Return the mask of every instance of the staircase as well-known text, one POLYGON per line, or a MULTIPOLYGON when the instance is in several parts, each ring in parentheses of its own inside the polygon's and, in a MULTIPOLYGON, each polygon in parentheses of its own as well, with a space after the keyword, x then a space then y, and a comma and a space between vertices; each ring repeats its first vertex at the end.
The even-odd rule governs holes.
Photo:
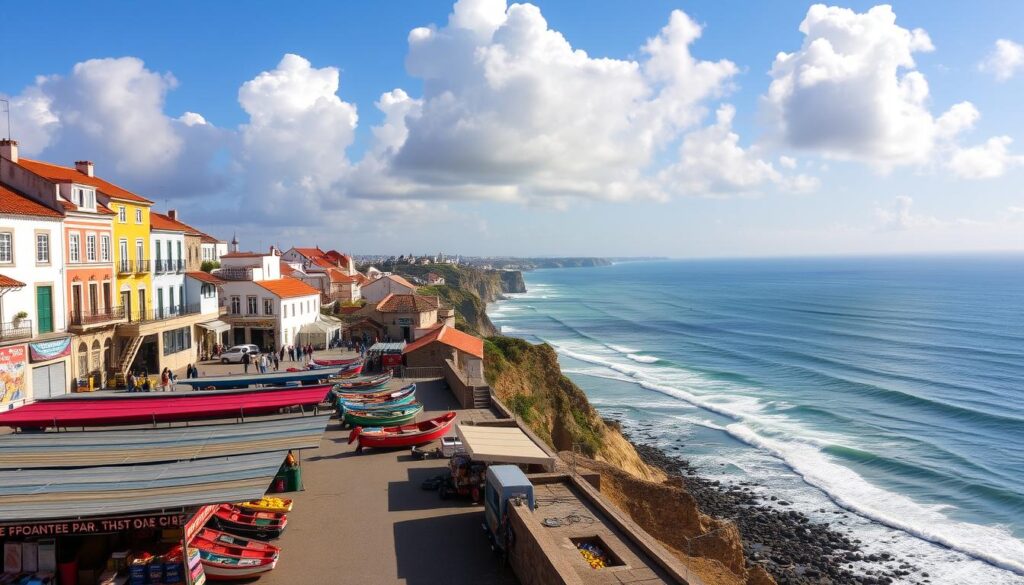
POLYGON ((143 342, 143 336, 135 336, 129 341, 122 352, 119 358, 117 370, 124 378, 127 378, 128 371, 138 352, 143 342))
POLYGON ((473 408, 485 409, 490 407, 490 389, 486 386, 473 387, 473 408))

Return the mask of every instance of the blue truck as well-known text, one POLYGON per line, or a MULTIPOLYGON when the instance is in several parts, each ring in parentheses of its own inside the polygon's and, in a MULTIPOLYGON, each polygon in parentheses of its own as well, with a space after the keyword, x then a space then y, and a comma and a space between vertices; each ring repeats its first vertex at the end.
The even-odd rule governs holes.
POLYGON ((514 505, 523 505, 532 511, 535 506, 533 485, 519 467, 512 465, 497 465, 487 467, 484 492, 485 518, 485 529, 493 548, 499 552, 504 552, 510 541, 512 535, 507 516, 508 507, 514 505))

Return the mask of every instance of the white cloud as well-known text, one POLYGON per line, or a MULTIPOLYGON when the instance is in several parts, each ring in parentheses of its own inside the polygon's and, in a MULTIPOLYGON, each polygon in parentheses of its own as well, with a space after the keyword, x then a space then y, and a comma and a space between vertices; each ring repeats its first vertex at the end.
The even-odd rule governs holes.
POLYGON ((715 124, 692 132, 685 136, 680 147, 680 161, 661 172, 660 180, 666 189, 674 193, 708 195, 713 196, 755 191, 768 185, 776 185, 785 190, 805 191, 816 187, 816 181, 803 176, 792 179, 787 178, 770 163, 760 158, 755 149, 745 149, 739 145, 739 136, 731 129, 735 111, 734 106, 726 104, 718 109, 715 124))
POLYGON ((550 28, 537 6, 488 0, 459 0, 444 28, 415 28, 409 35, 408 71, 424 82, 424 96, 415 102, 387 93, 377 105, 387 115, 383 126, 373 129, 379 144, 386 144, 372 160, 361 163, 360 176, 372 165, 376 175, 352 190, 362 196, 464 197, 525 200, 570 197, 616 200, 645 197, 659 199, 666 194, 646 173, 657 152, 706 116, 706 101, 724 93, 737 69, 731 61, 704 61, 691 56, 690 45, 700 36, 701 28, 682 12, 674 10, 667 25, 643 47, 644 60, 636 61, 593 57, 571 46, 562 34, 550 28), (398 103, 407 110, 393 116, 398 103))
POLYGON ((1020 44, 1007 39, 998 39, 992 51, 979 65, 980 70, 991 74, 999 81, 1003 82, 1009 80, 1019 70, 1024 69, 1024 47, 1020 44))
POLYGON ((923 228, 937 228, 946 224, 935 217, 921 214, 915 214, 912 209, 914 200, 908 196, 902 195, 896 197, 894 203, 886 207, 876 206, 875 211, 878 231, 902 231, 923 228))
POLYGON ((811 6, 799 28, 804 37, 802 47, 793 53, 778 53, 771 71, 772 81, 763 101, 778 138, 786 145, 816 152, 832 158, 864 161, 884 170, 898 165, 926 163, 932 155, 939 138, 948 139, 964 128, 965 118, 974 107, 967 102, 957 105, 937 120, 928 109, 929 87, 924 75, 915 69, 913 54, 935 50, 928 35, 923 29, 908 30, 896 24, 896 16, 889 5, 876 6, 864 13, 819 4, 811 6))
POLYGON ((1009 136, 999 136, 988 139, 984 144, 968 148, 956 148, 947 164, 958 177, 970 179, 989 179, 1002 176, 1012 166, 1024 164, 1024 156, 1010 154, 1007 147, 1013 142, 1009 136))
POLYGON ((783 167, 789 169, 795 169, 797 165, 797 161, 793 158, 788 156, 779 156, 779 164, 783 167))
POLYGON ((178 121, 188 126, 203 125, 207 125, 208 123, 202 115, 194 112, 186 112, 178 118, 178 121))

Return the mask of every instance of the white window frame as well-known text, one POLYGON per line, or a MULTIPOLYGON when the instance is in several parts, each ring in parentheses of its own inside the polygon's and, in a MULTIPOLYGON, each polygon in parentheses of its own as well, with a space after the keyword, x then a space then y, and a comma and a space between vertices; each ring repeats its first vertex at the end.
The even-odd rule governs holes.
POLYGON ((274 315, 273 306, 273 298, 263 298, 263 303, 264 315, 274 315))
POLYGON ((35 242, 36 264, 42 265, 46 265, 50 264, 50 236, 49 232, 35 232, 35 242), (39 253, 43 251, 43 255, 39 253))
POLYGON ((247 303, 246 308, 247 310, 246 315, 258 315, 258 305, 257 296, 253 295, 247 295, 247 303))
POLYGON ((135 220, 136 224, 142 224, 143 222, 143 214, 142 209, 138 208, 135 211, 135 220))
POLYGON ((81 247, 80 234, 76 232, 69 232, 69 247, 68 262, 73 263, 81 263, 81 247))
POLYGON ((12 231, 5 231, 0 233, 0 264, 14 264, 14 236, 12 231), (6 252, 6 259, 4 256, 4 252, 6 252))
POLYGON ((100 237, 100 258, 102 262, 109 262, 111 259, 111 239, 110 235, 106 234, 102 234, 100 237))
POLYGON ((86 256, 87 262, 92 263, 97 262, 97 238, 95 233, 87 233, 86 238, 86 256))
POLYGON ((127 223, 126 206, 120 204, 118 212, 118 217, 119 223, 127 223))

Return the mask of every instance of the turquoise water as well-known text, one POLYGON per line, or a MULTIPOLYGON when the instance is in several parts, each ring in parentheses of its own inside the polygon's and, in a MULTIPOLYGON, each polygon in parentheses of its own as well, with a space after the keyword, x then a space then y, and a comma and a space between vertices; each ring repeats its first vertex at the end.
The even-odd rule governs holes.
POLYGON ((587 392, 602 413, 623 420, 625 428, 692 460, 704 473, 729 481, 753 479, 818 518, 835 521, 874 548, 899 553, 928 569, 935 583, 1024 583, 1024 256, 965 257, 642 262, 605 267, 534 271, 525 275, 529 292, 492 305, 491 317, 504 333, 550 343, 558 350, 564 371, 587 392))

